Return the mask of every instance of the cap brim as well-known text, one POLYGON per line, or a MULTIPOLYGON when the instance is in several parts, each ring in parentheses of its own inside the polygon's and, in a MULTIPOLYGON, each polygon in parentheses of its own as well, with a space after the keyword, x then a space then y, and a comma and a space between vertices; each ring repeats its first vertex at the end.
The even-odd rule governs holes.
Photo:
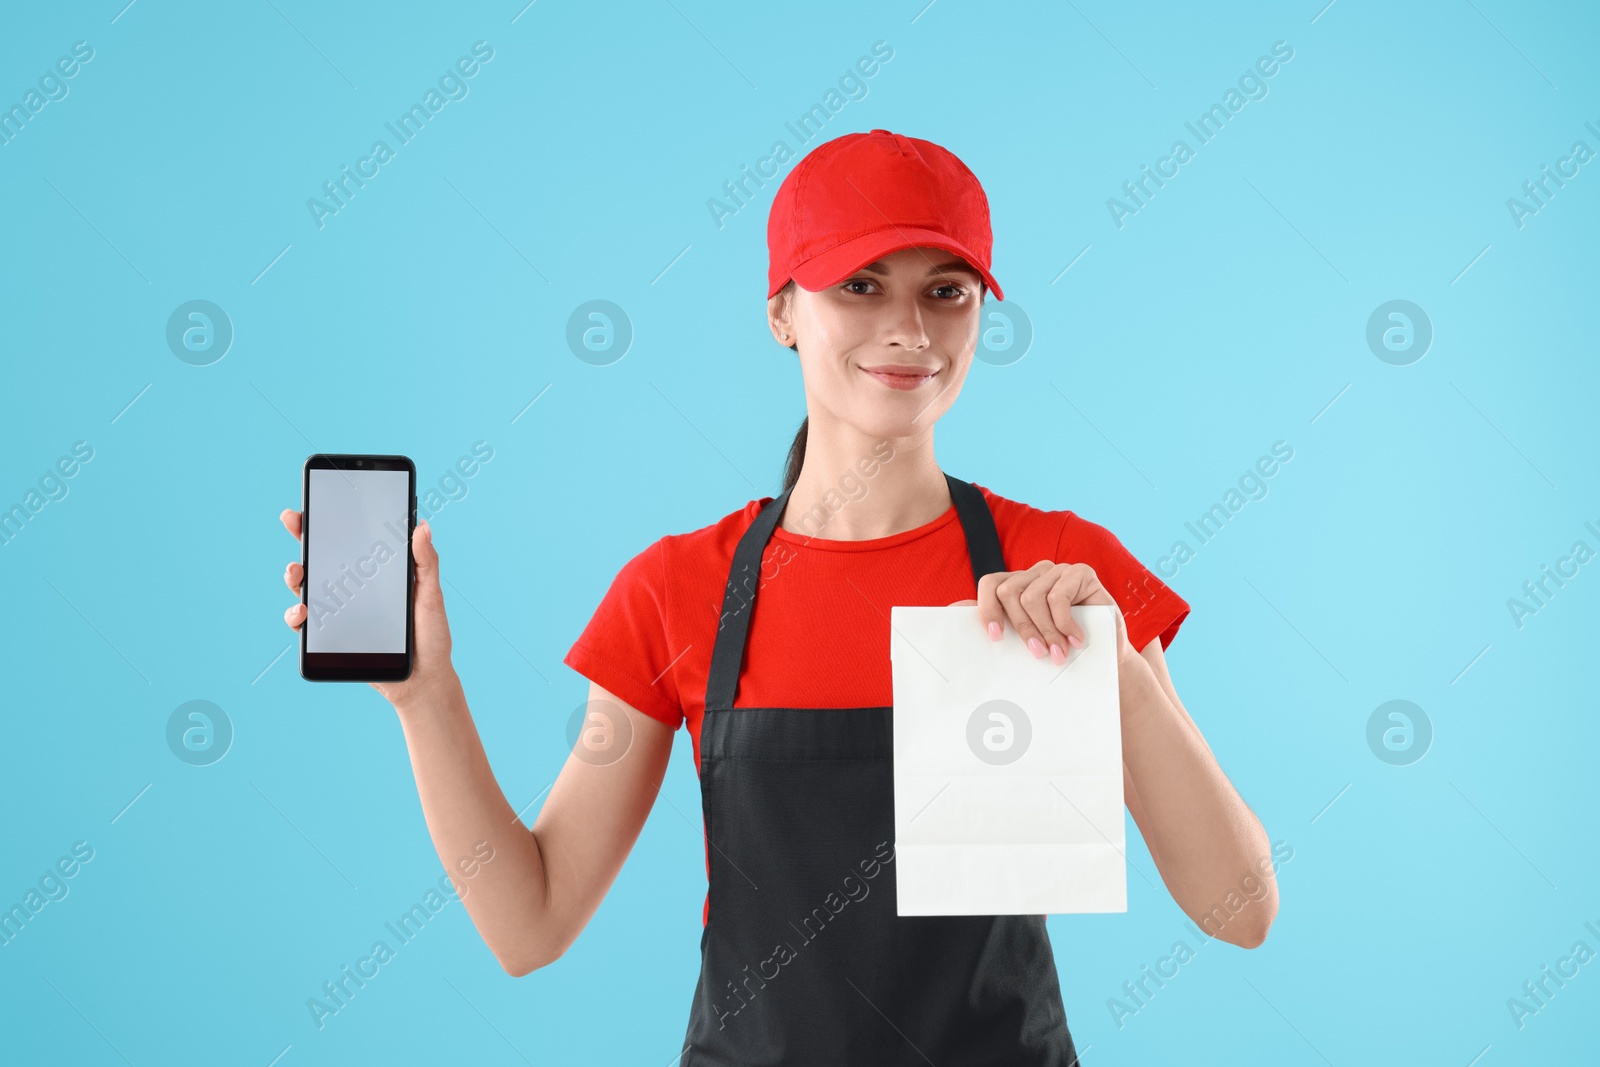
POLYGON ((793 268, 793 278, 798 285, 810 291, 818 291, 840 282, 856 270, 893 252, 912 247, 936 247, 958 255, 979 273, 998 301, 1004 299, 1002 290, 989 271, 980 265, 978 258, 971 251, 942 233, 925 229, 901 226, 888 228, 854 238, 793 268))

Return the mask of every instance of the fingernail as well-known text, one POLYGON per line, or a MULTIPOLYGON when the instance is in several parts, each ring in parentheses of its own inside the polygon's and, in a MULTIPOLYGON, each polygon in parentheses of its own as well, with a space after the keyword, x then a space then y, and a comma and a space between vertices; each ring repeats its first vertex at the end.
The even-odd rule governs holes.
POLYGON ((1074 634, 1075 635, 1069 635, 1068 640, 1074 649, 1080 649, 1084 646, 1084 642, 1074 634))
POLYGON ((1065 660, 1065 652, 1059 645, 1052 643, 1049 647, 1052 662, 1057 665, 1063 664, 1065 660))
POLYGON ((1001 623, 992 621, 987 624, 988 634, 992 642, 1001 640, 1003 632, 1001 623))
POLYGON ((1027 644, 1035 658, 1041 658, 1045 653, 1045 647, 1042 641, 1036 637, 1032 637, 1028 639, 1027 644))
POLYGON ((425 519, 421 524, 421 529, 423 530, 424 538, 431 543, 431 527, 425 519))

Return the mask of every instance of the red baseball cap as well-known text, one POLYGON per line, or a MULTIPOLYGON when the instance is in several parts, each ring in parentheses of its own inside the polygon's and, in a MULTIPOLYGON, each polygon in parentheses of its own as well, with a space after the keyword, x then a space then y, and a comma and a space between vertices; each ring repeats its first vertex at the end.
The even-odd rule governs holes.
POLYGON ((1004 300, 1002 290, 990 272, 992 238, 988 202, 978 179, 953 153, 929 141, 877 129, 848 134, 821 144, 802 159, 786 177, 775 196, 768 218, 769 299, 790 280, 813 292, 839 282, 864 265, 901 248, 935 246, 958 255, 979 272, 996 299, 1004 300))

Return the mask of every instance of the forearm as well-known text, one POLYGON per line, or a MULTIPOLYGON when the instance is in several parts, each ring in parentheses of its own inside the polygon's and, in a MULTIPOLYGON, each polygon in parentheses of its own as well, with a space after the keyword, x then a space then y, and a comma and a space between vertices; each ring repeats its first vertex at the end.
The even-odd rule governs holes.
POLYGON ((548 897, 545 871, 536 837, 523 825, 495 779, 458 678, 452 674, 440 692, 398 710, 425 819, 433 843, 481 937, 507 971, 519 975, 547 962, 560 938, 544 928, 548 897), (470 868, 461 866, 462 859, 483 859, 485 841, 493 859, 470 868))
POLYGON ((1144 817, 1141 828, 1175 902, 1195 921, 1229 942, 1249 946, 1261 942, 1277 910, 1277 889, 1272 875, 1270 842, 1259 821, 1238 794, 1188 717, 1169 697, 1147 662, 1137 656, 1119 665, 1124 762, 1134 782, 1144 817), (1265 883, 1266 891, 1249 900, 1240 885, 1252 886, 1251 877, 1265 883), (1218 915, 1225 917, 1227 929, 1218 929, 1218 915), (1243 900, 1242 909, 1225 906, 1243 900))

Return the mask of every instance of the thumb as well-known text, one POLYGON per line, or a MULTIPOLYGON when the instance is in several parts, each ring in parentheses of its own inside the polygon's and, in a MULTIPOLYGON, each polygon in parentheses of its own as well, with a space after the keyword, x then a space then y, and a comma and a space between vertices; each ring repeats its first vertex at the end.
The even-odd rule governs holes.
POLYGON ((443 602, 439 573, 439 557, 432 541, 431 526, 424 519, 414 530, 412 545, 415 563, 416 579, 415 597, 418 609, 442 609, 443 602))

